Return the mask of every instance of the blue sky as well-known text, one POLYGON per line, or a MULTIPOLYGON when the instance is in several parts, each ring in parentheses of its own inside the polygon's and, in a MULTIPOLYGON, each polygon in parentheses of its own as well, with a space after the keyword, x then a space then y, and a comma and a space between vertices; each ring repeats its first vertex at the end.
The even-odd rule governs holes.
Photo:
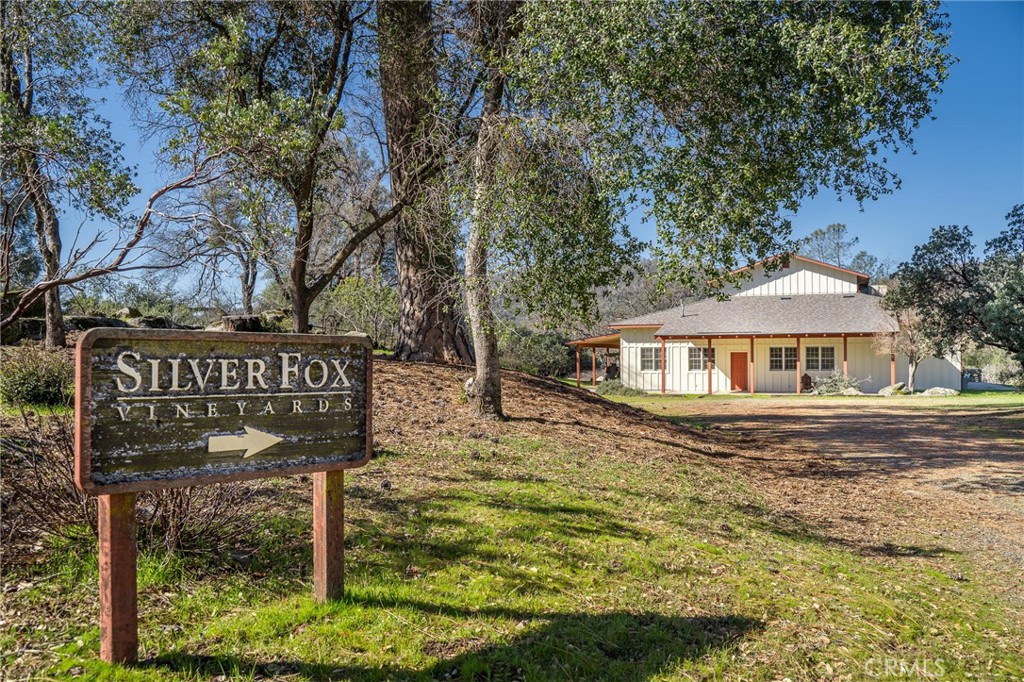
POLYGON ((910 257, 915 245, 926 240, 932 228, 942 224, 970 225, 978 241, 987 240, 1006 227, 1004 216, 1015 204, 1024 202, 1024 2, 955 2, 944 4, 951 23, 950 52, 960 59, 953 67, 934 108, 935 121, 923 121, 915 135, 916 155, 900 154, 890 159, 903 184, 899 191, 864 205, 862 212, 854 201, 837 202, 834 195, 820 196, 805 204, 793 219, 797 237, 834 222, 845 223, 861 242, 859 246, 880 257, 901 261, 910 257))
MULTIPOLYGON (((915 245, 926 240, 932 228, 942 224, 970 225, 980 243, 1006 228, 1004 216, 1016 203, 1024 203, 1024 2, 952 2, 943 4, 952 25, 949 51, 960 60, 952 69, 934 108, 935 120, 925 120, 915 133, 916 155, 905 151, 890 157, 890 166, 902 178, 902 189, 859 207, 850 197, 840 201, 830 192, 806 202, 793 218, 797 238, 836 221, 848 225, 851 234, 860 238, 860 247, 881 258, 897 262, 909 258, 915 245)), ((149 192, 158 185, 161 174, 153 165, 153 145, 139 143, 114 88, 106 90, 108 101, 100 110, 112 122, 114 134, 126 143, 123 151, 129 163, 138 167, 137 184, 145 191, 131 205, 141 209, 149 192)), ((637 222, 632 227, 640 239, 654 240, 654 227, 637 222)))

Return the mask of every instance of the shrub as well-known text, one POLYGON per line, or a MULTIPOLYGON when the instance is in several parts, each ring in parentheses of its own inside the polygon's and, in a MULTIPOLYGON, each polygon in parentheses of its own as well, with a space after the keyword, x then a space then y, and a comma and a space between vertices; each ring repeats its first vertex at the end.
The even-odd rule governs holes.
POLYGON ((640 397, 648 395, 643 391, 625 386, 620 380, 608 380, 598 384, 596 391, 599 395, 606 396, 610 395, 628 397, 640 397))
POLYGON ((821 395, 835 395, 843 393, 846 390, 852 388, 860 390, 860 385, 864 380, 859 380, 854 377, 844 377, 842 373, 838 371, 834 371, 830 375, 814 377, 812 380, 814 393, 821 395))
MULTIPOLYGON (((48 546, 84 545, 93 543, 96 530, 96 502, 76 488, 74 470, 74 426, 72 413, 41 415, 23 409, 19 416, 5 419, 3 433, 0 437, 4 474, 0 481, 0 499, 4 512, 0 522, 0 564, 32 557, 48 546)), ((252 514, 251 500, 258 482, 239 483, 139 493, 136 512, 141 548, 171 553, 203 550, 220 554, 252 539, 259 519, 252 514)))
POLYGON ((314 314, 320 321, 326 332, 332 334, 356 331, 368 334, 376 348, 393 349, 397 340, 399 312, 398 288, 386 282, 380 273, 368 277, 354 276, 346 277, 334 287, 324 292, 314 305, 314 314))
POLYGON ((522 326, 513 326, 501 331, 499 338, 499 355, 500 365, 504 368, 541 376, 563 376, 573 372, 575 365, 573 351, 565 345, 566 337, 554 332, 535 332, 522 326))
POLYGON ((74 394, 74 370, 71 352, 60 350, 48 351, 36 346, 7 347, 0 351, 0 402, 13 405, 70 405, 74 394))

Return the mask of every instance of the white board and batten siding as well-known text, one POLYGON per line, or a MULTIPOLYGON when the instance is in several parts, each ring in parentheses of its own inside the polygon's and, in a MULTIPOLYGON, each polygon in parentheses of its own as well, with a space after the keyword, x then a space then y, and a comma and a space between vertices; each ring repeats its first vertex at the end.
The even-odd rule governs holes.
POLYGON ((759 265, 753 268, 750 279, 730 288, 727 293, 733 296, 789 296, 805 294, 854 294, 858 292, 857 275, 814 263, 794 260, 789 267, 777 270, 769 274, 759 265))
MULTIPOLYGON (((651 392, 661 391, 661 369, 641 371, 640 348, 661 348, 661 342, 654 337, 655 329, 622 329, 622 379, 627 386, 651 392)), ((871 338, 847 338, 847 359, 849 376, 858 380, 860 389, 866 393, 876 392, 890 383, 890 358, 888 354, 876 354, 871 338)), ((689 369, 689 348, 706 348, 706 340, 666 340, 666 391, 670 393, 706 393, 708 389, 708 371, 689 369)), ((772 370, 770 360, 771 347, 796 348, 795 338, 755 339, 754 350, 755 391, 759 393, 796 393, 798 373, 792 369, 772 370)), ((800 339, 800 375, 807 374, 813 377, 823 377, 843 370, 843 341, 841 337, 800 339), (832 347, 834 354, 834 369, 808 370, 807 347, 832 347)), ((732 392, 734 384, 731 374, 733 353, 744 354, 746 361, 745 368, 749 372, 750 341, 742 339, 716 339, 712 341, 715 359, 711 374, 712 393, 732 392)), ((957 387, 960 381, 960 362, 956 357, 944 358, 928 358, 920 363, 916 374, 915 389, 922 390, 936 386, 957 387)), ((896 381, 907 382, 909 375, 909 362, 905 356, 896 356, 896 381)), ((749 385, 746 376, 738 383, 749 385)))
MULTIPOLYGON (((811 261, 794 259, 788 267, 766 274, 761 265, 753 267, 750 279, 726 292, 732 296, 794 296, 814 294, 857 294, 859 287, 857 274, 811 261)), ((640 354, 644 348, 661 348, 661 340, 655 337, 658 327, 621 328, 621 369, 623 383, 633 388, 652 392, 662 390, 662 373, 660 367, 644 371, 640 354)), ((706 339, 666 339, 665 391, 672 393, 706 393, 708 389, 708 369, 690 371, 689 366, 689 348, 694 347, 707 348, 706 339)), ((862 392, 873 393, 891 383, 890 355, 876 353, 870 337, 848 337, 848 376, 859 379, 862 392)), ((771 370, 770 349, 774 347, 793 348, 797 343, 795 338, 756 338, 754 346, 754 389, 760 393, 795 393, 799 379, 796 369, 771 370)), ((843 338, 837 336, 826 338, 802 338, 800 345, 800 375, 823 376, 843 369, 843 338), (808 370, 807 347, 831 347, 835 358, 834 369, 808 370)), ((733 353, 750 354, 750 342, 748 338, 714 339, 715 362, 711 374, 711 388, 714 393, 731 392, 734 384, 731 374, 733 353)), ((961 362, 957 357, 925 359, 918 367, 914 388, 921 390, 937 386, 960 388, 961 362)), ((896 380, 906 382, 909 375, 909 364, 906 356, 897 356, 896 380)), ((745 377, 740 384, 750 386, 745 377)), ((749 375, 749 354, 746 368, 749 375)))
MULTIPOLYGON (((661 391, 661 373, 660 369, 652 371, 642 371, 641 348, 661 348, 661 341, 654 338, 654 328, 630 328, 621 330, 620 343, 620 356, 621 376, 624 384, 633 388, 646 391, 661 391)), ((675 364, 670 356, 666 371, 675 364)))

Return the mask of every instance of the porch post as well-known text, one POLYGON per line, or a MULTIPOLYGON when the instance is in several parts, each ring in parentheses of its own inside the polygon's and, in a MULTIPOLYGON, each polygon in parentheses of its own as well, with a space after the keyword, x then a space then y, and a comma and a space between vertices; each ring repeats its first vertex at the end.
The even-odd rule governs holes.
POLYGON ((890 353, 890 385, 896 384, 896 357, 894 353, 890 353))
POLYGON ((596 356, 597 348, 593 346, 592 351, 592 386, 596 386, 596 356))
POLYGON ((576 385, 578 389, 581 385, 581 356, 579 346, 576 346, 576 385))
POLYGON ((800 338, 798 335, 796 339, 796 393, 798 394, 802 393, 801 370, 801 347, 800 338))
POLYGON ((712 355, 712 340, 709 336, 707 344, 707 349, 708 389, 708 395, 712 395, 713 391, 712 382, 712 375, 713 365, 711 357, 712 355))
POLYGON ((663 336, 661 339, 661 393, 665 395, 666 389, 666 343, 663 336))
POLYGON ((754 350, 755 341, 753 335, 750 339, 749 373, 749 391, 752 396, 755 392, 755 381, 756 373, 755 369, 754 350))
POLYGON ((843 374, 844 378, 848 378, 848 338, 844 333, 843 337, 843 374))

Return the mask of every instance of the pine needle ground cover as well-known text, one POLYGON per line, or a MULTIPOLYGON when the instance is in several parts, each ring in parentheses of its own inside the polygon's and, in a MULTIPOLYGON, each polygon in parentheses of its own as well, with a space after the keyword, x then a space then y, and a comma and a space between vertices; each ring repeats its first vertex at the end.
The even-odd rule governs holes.
POLYGON ((346 475, 346 598, 325 606, 312 600, 310 483, 307 477, 255 483, 245 513, 254 519, 251 529, 214 552, 147 550, 139 560, 141 665, 129 669, 98 662, 96 547, 88 540, 42 540, 29 557, 5 566, 1 646, 7 679, 196 680, 514 680, 865 679, 901 666, 948 679, 1017 679, 1024 674, 1024 628, 1015 599, 998 588, 999 576, 969 554, 907 531, 891 541, 904 551, 879 552, 825 533, 818 522, 779 507, 758 481, 733 464, 756 448, 749 439, 713 429, 697 430, 548 381, 512 374, 505 377, 510 422, 482 425, 467 418, 459 387, 467 374, 462 370, 381 361, 375 371, 376 456, 365 468, 346 475))

